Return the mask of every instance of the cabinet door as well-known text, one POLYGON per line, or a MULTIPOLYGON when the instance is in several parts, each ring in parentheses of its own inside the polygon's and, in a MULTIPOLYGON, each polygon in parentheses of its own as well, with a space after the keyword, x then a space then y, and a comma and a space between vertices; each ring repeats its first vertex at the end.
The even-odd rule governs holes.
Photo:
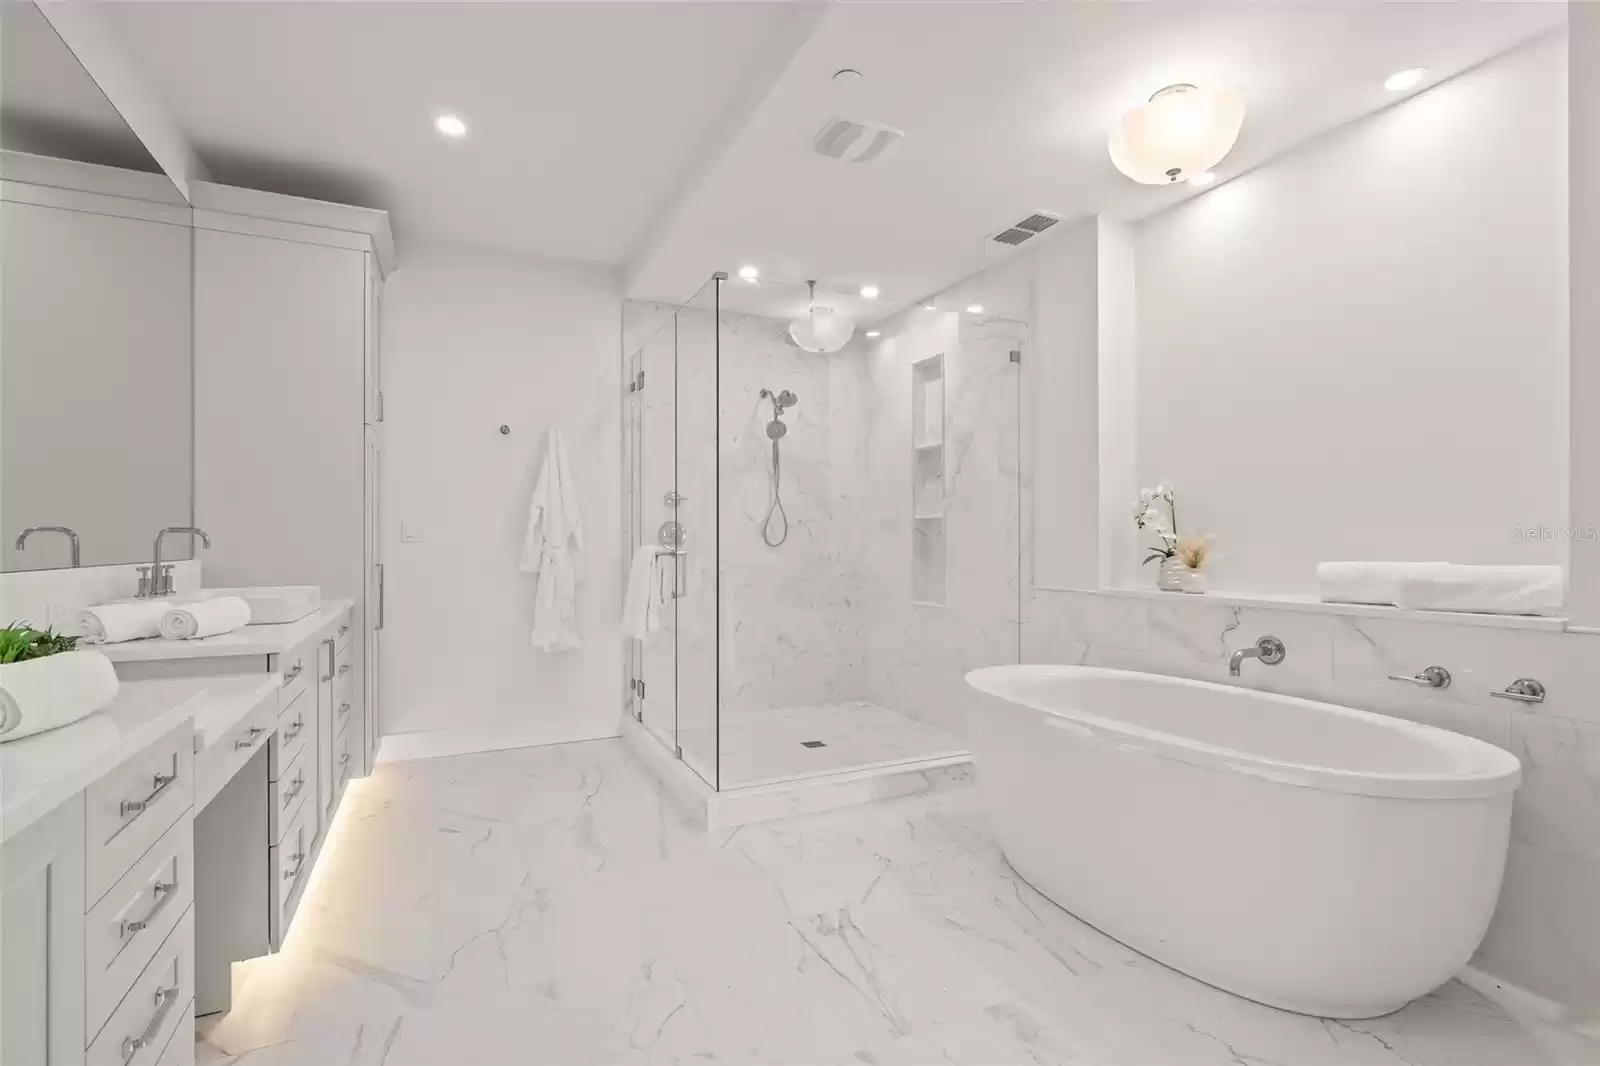
POLYGON ((380 343, 382 280, 375 257, 370 252, 366 254, 366 314, 364 371, 365 387, 365 423, 373 425, 383 421, 382 376, 381 347, 380 343))
POLYGON ((364 609, 358 613, 363 641, 363 656, 357 665, 359 676, 356 688, 361 702, 364 731, 357 773, 362 775, 372 772, 379 737, 380 647, 385 605, 384 601, 382 544, 383 514, 381 503, 381 441, 376 430, 369 426, 366 431, 365 452, 365 521, 366 583, 364 609))
POLYGON ((85 806, 82 793, 4 844, 0 873, 0 1038, 0 1062, 48 1066, 66 1066, 85 1062, 85 962, 84 911, 85 806))
POLYGON ((335 765, 334 740, 337 711, 335 685, 337 670, 336 640, 330 637, 318 643, 317 708, 318 738, 318 826, 326 828, 336 796, 335 784, 337 769, 335 765))

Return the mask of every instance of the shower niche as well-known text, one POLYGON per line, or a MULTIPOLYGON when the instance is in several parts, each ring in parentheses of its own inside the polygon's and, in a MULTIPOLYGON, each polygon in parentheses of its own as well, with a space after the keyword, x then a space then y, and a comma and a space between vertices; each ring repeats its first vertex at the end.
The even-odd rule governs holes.
POLYGON ((945 599, 946 525, 946 497, 944 431, 945 423, 945 355, 940 354, 911 363, 912 535, 911 600, 921 604, 943 606, 945 599))

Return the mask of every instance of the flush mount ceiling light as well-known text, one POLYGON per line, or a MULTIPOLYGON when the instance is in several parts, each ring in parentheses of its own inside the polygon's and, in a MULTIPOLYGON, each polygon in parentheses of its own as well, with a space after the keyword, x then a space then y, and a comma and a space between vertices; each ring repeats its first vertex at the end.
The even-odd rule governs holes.
POLYGON ((759 272, 758 268, 752 265, 741 266, 738 272, 738 276, 743 280, 747 282, 756 282, 759 277, 759 272))
POLYGON ((971 314, 978 315, 984 313, 984 307, 980 304, 973 304, 966 308, 967 312, 971 314))
POLYGON ((1152 96, 1148 102, 1127 112, 1110 139, 1109 153, 1118 170, 1138 183, 1159 185, 1177 182, 1215 166, 1231 150, 1238 136, 1246 110, 1241 93, 1231 90, 1203 89, 1187 83, 1167 86, 1152 96))
POLYGON ((870 284, 862 286, 859 291, 862 298, 869 300, 876 299, 880 293, 878 286, 870 284))
POLYGON ((929 303, 924 305, 924 309, 928 311, 937 311, 937 306, 931 303, 929 303))
POLYGON ((815 281, 808 282, 810 295, 806 314, 791 321, 788 328, 788 334, 795 344, 803 350, 815 353, 831 353, 842 349, 854 335, 855 322, 830 307, 818 305, 815 296, 815 281))
POLYGON ((444 114, 437 117, 434 124, 437 130, 442 134, 451 138, 463 138, 467 132, 467 127, 463 120, 452 114, 444 114))
POLYGON ((881 331, 877 330, 871 330, 866 332, 865 336, 869 338, 876 338, 881 336, 881 331))
POLYGON ((1413 67, 1394 73, 1385 80, 1384 85, 1387 90, 1394 92, 1402 92, 1416 87, 1428 73, 1427 68, 1421 67, 1413 67))

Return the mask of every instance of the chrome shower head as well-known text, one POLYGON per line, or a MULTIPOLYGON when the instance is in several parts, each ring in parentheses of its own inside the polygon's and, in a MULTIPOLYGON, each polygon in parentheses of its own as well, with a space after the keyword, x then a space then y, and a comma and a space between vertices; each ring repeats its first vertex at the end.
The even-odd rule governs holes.
POLYGON ((787 431, 786 425, 781 421, 774 419, 766 426, 766 434, 770 439, 775 441, 783 437, 787 431))

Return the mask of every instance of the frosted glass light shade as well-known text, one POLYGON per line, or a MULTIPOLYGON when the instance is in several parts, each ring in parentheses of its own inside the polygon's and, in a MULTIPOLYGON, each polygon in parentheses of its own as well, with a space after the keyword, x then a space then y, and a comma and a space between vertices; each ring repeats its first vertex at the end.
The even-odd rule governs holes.
POLYGON ((829 308, 812 305, 807 314, 791 321, 788 330, 790 337, 798 347, 806 351, 816 353, 831 353, 842 349, 854 334, 855 324, 852 319, 829 308))
POLYGON ((1171 184, 1212 168, 1225 157, 1237 140, 1246 109, 1241 93, 1231 90, 1202 89, 1191 85, 1174 85, 1161 90, 1147 103, 1127 112, 1110 139, 1109 152, 1115 167, 1135 181, 1146 184, 1171 184))

